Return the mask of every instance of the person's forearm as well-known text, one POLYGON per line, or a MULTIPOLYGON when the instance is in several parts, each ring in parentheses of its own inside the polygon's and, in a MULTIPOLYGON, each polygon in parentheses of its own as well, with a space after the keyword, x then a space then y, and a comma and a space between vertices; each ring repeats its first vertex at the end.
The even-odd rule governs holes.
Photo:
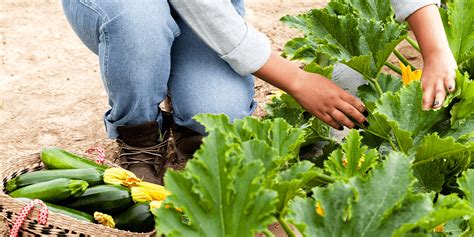
POLYGON ((413 31, 420 46, 423 59, 425 63, 432 58, 434 58, 435 54, 439 54, 439 52, 443 52, 450 51, 449 44, 446 37, 442 21, 440 17, 439 11, 436 5, 429 5, 418 10, 408 17, 407 20, 412 30, 413 31))
POLYGON ((296 90, 296 80, 301 77, 300 75, 306 73, 295 64, 279 56, 276 52, 272 52, 272 53, 266 64, 253 74, 254 75, 259 78, 274 86, 279 88, 284 91, 290 94, 294 93, 296 90))
POLYGON ((423 110, 438 109, 442 106, 446 96, 446 91, 452 93, 455 89, 455 71, 457 64, 451 50, 445 33, 443 23, 436 5, 429 5, 419 9, 407 18, 408 23, 413 31, 420 46, 423 59, 423 72, 421 80, 421 84, 423 89, 423 110))

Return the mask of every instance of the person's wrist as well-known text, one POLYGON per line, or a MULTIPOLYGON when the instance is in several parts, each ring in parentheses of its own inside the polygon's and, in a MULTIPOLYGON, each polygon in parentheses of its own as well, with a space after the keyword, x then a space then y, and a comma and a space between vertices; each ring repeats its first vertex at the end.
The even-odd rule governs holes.
POLYGON ((450 66, 456 66, 456 63, 453 55, 449 47, 449 46, 445 47, 432 47, 434 48, 428 50, 424 50, 423 54, 423 60, 425 64, 430 64, 439 62, 440 60, 449 61, 450 66))
POLYGON ((300 92, 304 86, 304 82, 308 79, 309 73, 301 69, 298 69, 295 73, 294 79, 293 79, 288 87, 286 92, 291 95, 294 96, 300 93, 300 92))

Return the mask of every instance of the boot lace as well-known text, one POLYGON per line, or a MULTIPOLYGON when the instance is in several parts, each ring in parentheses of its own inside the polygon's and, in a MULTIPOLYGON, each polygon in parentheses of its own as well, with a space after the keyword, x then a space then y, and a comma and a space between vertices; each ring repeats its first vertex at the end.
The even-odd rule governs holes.
POLYGON ((119 156, 115 157, 115 161, 123 157, 126 159, 120 163, 124 165, 139 164, 137 163, 145 164, 149 164, 154 165, 158 163, 156 158, 163 159, 164 152, 167 145, 167 141, 164 141, 156 145, 148 147, 139 147, 131 146, 123 142, 122 140, 118 139, 120 146, 119 156), (136 155, 140 154, 147 154, 151 156, 148 158, 136 158, 136 155))

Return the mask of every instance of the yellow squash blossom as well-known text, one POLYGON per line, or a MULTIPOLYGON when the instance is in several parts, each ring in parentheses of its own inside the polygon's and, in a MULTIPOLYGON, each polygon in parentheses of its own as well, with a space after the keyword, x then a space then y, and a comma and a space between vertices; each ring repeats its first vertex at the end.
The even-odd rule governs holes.
POLYGON ((135 174, 127 170, 120 168, 110 168, 105 170, 104 175, 104 182, 107 184, 122 185, 127 187, 131 187, 135 186, 139 183, 143 181, 142 180, 136 177, 135 174))
POLYGON ((411 81, 418 80, 420 80, 422 75, 422 70, 420 69, 413 71, 412 70, 410 66, 406 66, 401 62, 400 61, 400 66, 402 73, 402 80, 404 85, 408 85, 411 81))
POLYGON ((434 228, 434 232, 439 233, 444 233, 444 224, 441 224, 439 225, 434 228))
POLYGON ((325 213, 323 208, 321 207, 320 202, 317 202, 316 205, 316 213, 321 216, 322 216, 323 218, 325 213))
POLYGON ((121 168, 110 168, 105 170, 104 175, 104 182, 108 184, 121 185, 125 186, 130 188, 132 197, 135 202, 142 202, 161 201, 165 200, 167 196, 172 194, 163 187, 163 186, 147 182, 145 182, 138 178, 131 172, 121 168))
POLYGON ((115 227, 115 223, 112 217, 112 216, 99 212, 94 212, 94 218, 98 223, 108 227, 113 228, 115 227))
POLYGON ((172 194, 163 187, 163 186, 147 182, 140 182, 135 186, 131 188, 131 193, 132 197, 135 202, 161 201, 165 200, 167 196, 171 195, 172 194))

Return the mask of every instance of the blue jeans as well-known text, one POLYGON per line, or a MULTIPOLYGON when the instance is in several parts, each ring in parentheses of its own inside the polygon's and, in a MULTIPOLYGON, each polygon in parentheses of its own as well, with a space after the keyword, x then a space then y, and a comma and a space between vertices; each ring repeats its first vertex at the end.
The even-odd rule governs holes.
MULTIPOLYGON (((62 4, 66 16, 73 29, 85 45, 99 57, 101 74, 108 96, 111 109, 106 112, 104 119, 108 136, 113 139, 118 137, 117 126, 136 125, 156 120, 161 127, 162 115, 158 105, 169 95, 171 98, 175 123, 204 134, 204 128, 194 120, 193 116, 202 113, 226 114, 232 119, 251 115, 257 104, 253 101, 254 83, 252 76, 240 76, 196 35, 192 30, 173 10, 166 0, 63 0, 62 4)), ((240 15, 244 14, 243 0, 236 0, 232 3, 240 15)))

